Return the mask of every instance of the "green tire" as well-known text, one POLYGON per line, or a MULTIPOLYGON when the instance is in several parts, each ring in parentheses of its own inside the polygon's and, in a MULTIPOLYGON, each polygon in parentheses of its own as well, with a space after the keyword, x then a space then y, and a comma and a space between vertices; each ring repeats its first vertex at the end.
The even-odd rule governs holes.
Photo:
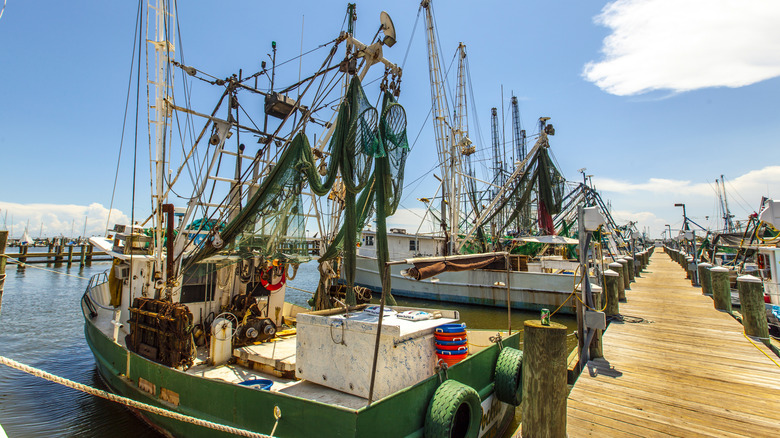
POLYGON ((494 392, 499 401, 515 406, 520 406, 522 399, 522 359, 523 355, 522 351, 510 347, 506 347, 501 350, 496 364, 495 373, 495 381, 494 392))
POLYGON ((427 438, 476 438, 479 434, 482 411, 480 398, 478 394, 473 388, 453 380, 447 380, 438 387, 429 404, 425 422, 424 435, 427 438))

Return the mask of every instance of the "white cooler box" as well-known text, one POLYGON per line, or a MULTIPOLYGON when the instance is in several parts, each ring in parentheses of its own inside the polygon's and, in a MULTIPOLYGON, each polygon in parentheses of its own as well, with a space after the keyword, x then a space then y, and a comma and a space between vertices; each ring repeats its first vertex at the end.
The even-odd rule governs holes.
MULTIPOLYGON (((368 399, 374 350, 379 316, 358 310, 351 311, 345 318, 344 309, 332 309, 324 311, 297 314, 296 377, 368 399)), ((434 343, 434 330, 436 326, 459 321, 458 311, 437 310, 441 318, 419 321, 411 321, 385 315, 382 326, 373 399, 377 400, 421 381, 433 375, 437 360, 434 343)), ((434 311, 430 309, 394 307, 395 311, 416 310, 434 311)))

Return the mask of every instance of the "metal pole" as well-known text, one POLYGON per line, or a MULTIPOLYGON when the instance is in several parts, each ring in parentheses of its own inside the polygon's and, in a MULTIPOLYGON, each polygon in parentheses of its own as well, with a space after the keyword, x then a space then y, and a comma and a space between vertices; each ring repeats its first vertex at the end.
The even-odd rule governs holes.
MULTIPOLYGON (((385 289, 383 288, 380 301, 380 305, 378 321, 377 333, 375 341, 375 345, 371 372, 368 402, 370 406, 373 400, 373 396, 375 381, 378 358, 378 354, 381 334, 386 293, 385 289)), ((390 275, 390 265, 386 262, 383 275, 388 276, 390 275)))

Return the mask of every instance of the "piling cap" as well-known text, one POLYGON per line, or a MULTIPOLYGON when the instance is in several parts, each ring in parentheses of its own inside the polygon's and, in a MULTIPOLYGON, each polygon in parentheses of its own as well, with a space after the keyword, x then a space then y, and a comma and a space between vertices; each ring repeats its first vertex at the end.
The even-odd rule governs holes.
POLYGON ((703 262, 696 265, 699 267, 710 268, 713 266, 709 263, 703 262))
POLYGON ((633 257, 629 256, 625 256, 624 255, 623 260, 629 261, 633 261, 634 259, 633 257))
POLYGON ((760 278, 750 275, 749 275, 738 276, 737 281, 740 282, 760 283, 762 282, 760 278))
POLYGON ((620 275, 616 272, 610 269, 608 269, 602 273, 606 276, 612 276, 616 277, 620 275))
POLYGON ((628 260, 624 259, 617 259, 616 262, 622 264, 620 265, 627 264, 628 264, 628 260))
POLYGON ((716 266, 710 269, 711 272, 727 272, 730 270, 721 266, 716 266))
POLYGON ((591 289, 593 293, 594 292, 598 293, 602 292, 602 287, 601 287, 597 285, 591 285, 591 289))
POLYGON ((621 264, 617 262, 613 262, 608 265, 610 269, 611 268, 622 269, 622 265, 621 264))
POLYGON ((691 256, 687 256, 686 259, 688 262, 692 262, 693 261, 693 257, 691 256))

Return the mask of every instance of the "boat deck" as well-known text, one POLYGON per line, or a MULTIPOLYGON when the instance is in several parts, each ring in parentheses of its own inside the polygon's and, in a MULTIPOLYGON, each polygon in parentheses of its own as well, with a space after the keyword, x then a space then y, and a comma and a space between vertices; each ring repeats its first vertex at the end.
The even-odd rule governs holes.
POLYGON ((572 437, 598 436, 621 437, 775 437, 780 429, 780 367, 774 363, 780 359, 760 342, 751 343, 743 334, 742 325, 728 314, 715 310, 711 298, 702 294, 700 288, 691 286, 682 269, 659 250, 645 272, 626 292, 628 303, 620 303, 620 313, 628 318, 622 323, 611 323, 603 336, 604 359, 589 361, 568 397, 568 435, 572 437))

